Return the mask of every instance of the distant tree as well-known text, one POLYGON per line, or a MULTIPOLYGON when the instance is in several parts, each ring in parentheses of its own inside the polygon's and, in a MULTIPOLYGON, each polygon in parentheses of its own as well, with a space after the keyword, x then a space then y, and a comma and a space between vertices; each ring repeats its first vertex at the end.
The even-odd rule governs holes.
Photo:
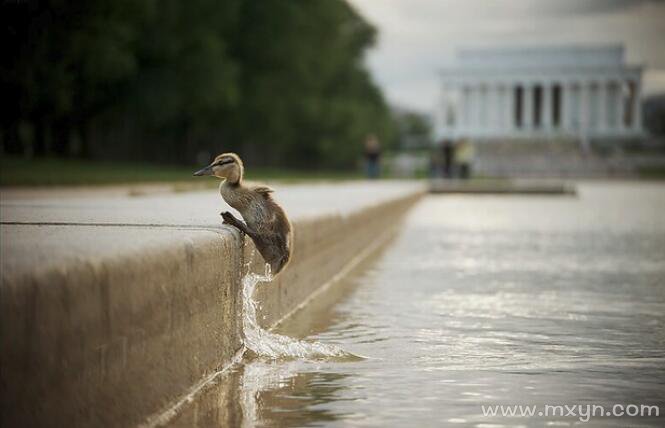
POLYGON ((238 150, 252 162, 307 167, 352 167, 365 135, 372 132, 389 141, 395 129, 386 102, 363 64, 364 52, 373 45, 377 31, 343 0, 188 0, 113 0, 37 0, 2 3, 3 61, 0 75, 2 88, 2 146, 4 152, 125 159, 144 159, 169 162, 192 162, 201 151, 238 150))
MULTIPOLYGON (((136 71, 136 66, 133 49, 137 25, 132 20, 139 11, 140 2, 121 0, 113 2, 93 1, 85 2, 50 1, 3 2, 2 7, 2 28, 4 32, 6 59, 2 66, 3 88, 8 96, 3 100, 2 107, 5 119, 2 128, 12 135, 12 128, 24 124, 33 130, 31 141, 34 154, 43 155, 48 148, 58 155, 69 155, 74 132, 84 142, 82 152, 87 153, 85 129, 94 116, 114 102, 116 85, 136 71)), ((25 143, 17 145, 16 149, 25 148, 25 143)))
POLYGON ((244 2, 241 10, 240 27, 235 45, 238 61, 242 66, 241 91, 243 95, 237 117, 237 134, 248 156, 262 162, 314 167, 322 165, 352 166, 351 160, 360 152, 363 138, 369 132, 375 132, 388 138, 390 117, 381 93, 372 82, 362 61, 364 51, 374 43, 375 30, 360 17, 345 1, 295 1, 267 0, 260 2, 244 2))

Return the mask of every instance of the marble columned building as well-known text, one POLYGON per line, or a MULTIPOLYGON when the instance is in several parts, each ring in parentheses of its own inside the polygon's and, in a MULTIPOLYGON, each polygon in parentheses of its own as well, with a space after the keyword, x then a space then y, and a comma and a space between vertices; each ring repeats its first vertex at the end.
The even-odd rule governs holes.
POLYGON ((458 52, 456 65, 442 70, 443 88, 442 116, 438 129, 444 138, 470 138, 475 141, 501 140, 505 141, 520 140, 574 139, 586 146, 590 139, 615 139, 636 137, 642 134, 640 99, 642 67, 624 64, 623 46, 571 47, 487 48, 462 50, 458 52))

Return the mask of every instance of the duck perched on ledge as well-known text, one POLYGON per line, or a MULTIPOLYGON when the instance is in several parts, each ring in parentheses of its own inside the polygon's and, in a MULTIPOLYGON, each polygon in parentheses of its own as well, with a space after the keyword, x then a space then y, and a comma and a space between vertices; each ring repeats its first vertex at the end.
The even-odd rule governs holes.
POLYGON ((194 173, 195 176, 212 175, 223 180, 220 186, 220 192, 223 199, 241 214, 246 224, 236 218, 229 212, 220 213, 225 223, 234 226, 250 237, 265 261, 271 268, 271 272, 275 275, 285 267, 290 258, 292 247, 292 227, 283 209, 271 197, 272 189, 266 186, 256 185, 248 185, 243 182, 244 167, 240 157, 234 153, 225 153, 216 157, 210 165, 194 173))

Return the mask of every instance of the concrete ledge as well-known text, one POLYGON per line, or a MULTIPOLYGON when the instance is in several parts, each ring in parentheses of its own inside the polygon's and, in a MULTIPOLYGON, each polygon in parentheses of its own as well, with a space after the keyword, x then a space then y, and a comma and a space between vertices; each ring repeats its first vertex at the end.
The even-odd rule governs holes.
MULTIPOLYGON (((2 426, 124 426, 143 423, 148 416, 166 408, 204 378, 229 363, 241 348, 240 281, 248 248, 235 230, 218 224, 217 214, 223 207, 212 191, 194 195, 189 194, 135 199, 99 200, 2 200, 2 280, 0 308, 0 330, 2 374, 2 426), (182 207, 179 218, 173 214, 174 207, 182 207)), ((289 188, 280 191, 288 211, 293 215, 296 234, 293 261, 272 286, 259 288, 264 326, 274 325, 338 272, 359 251, 398 219, 423 193, 420 185, 392 183, 289 188), (332 203, 322 208, 316 198, 332 203)))
POLYGON ((188 388, 206 372, 229 360, 240 347, 240 327, 237 315, 239 303, 238 287, 241 243, 237 234, 229 230, 222 230, 218 233, 202 233, 188 242, 172 245, 160 251, 141 252, 72 264, 32 275, 6 276, 3 271, 1 313, 2 337, 3 397, 2 408, 3 426, 117 426, 140 421, 146 413, 163 405, 174 395, 188 388))

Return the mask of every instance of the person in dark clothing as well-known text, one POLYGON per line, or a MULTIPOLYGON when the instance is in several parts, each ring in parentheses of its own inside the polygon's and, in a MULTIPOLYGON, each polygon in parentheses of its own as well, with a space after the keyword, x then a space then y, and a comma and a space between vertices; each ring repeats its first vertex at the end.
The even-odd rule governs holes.
POLYGON ((442 176, 445 178, 452 178, 452 172, 454 151, 454 147, 452 141, 448 140, 442 140, 442 151, 443 155, 442 170, 442 176))
POLYGON ((364 153, 366 164, 366 174, 369 179, 375 179, 379 177, 380 173, 379 162, 381 153, 380 144, 376 136, 371 134, 366 138, 365 143, 364 153))

